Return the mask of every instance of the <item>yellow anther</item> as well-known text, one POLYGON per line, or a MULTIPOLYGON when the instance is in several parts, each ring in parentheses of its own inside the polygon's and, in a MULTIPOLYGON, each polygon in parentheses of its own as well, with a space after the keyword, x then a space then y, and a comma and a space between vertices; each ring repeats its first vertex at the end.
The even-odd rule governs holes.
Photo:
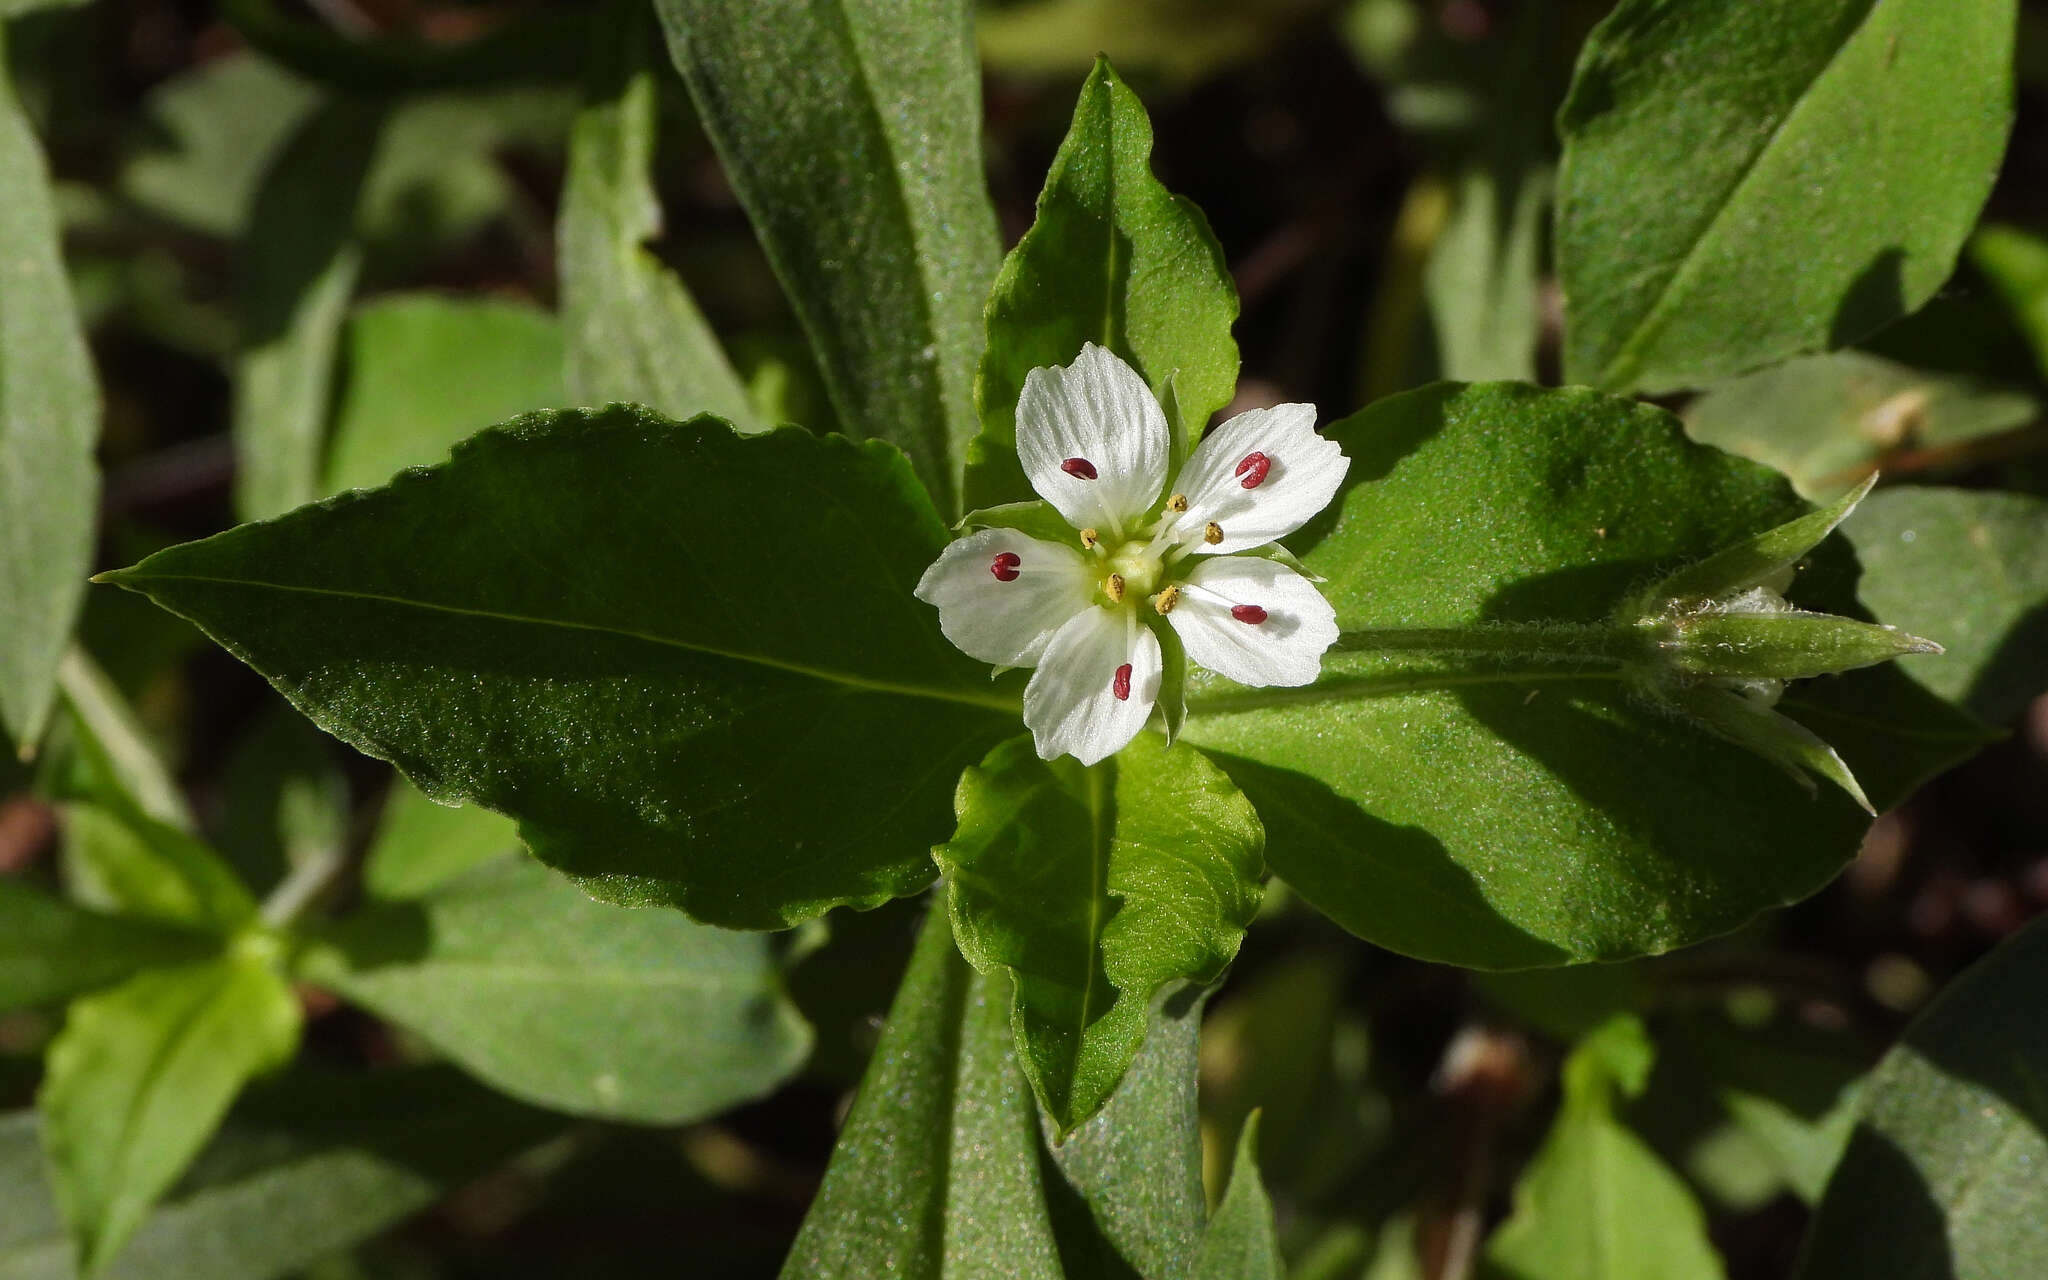
POLYGON ((1125 593, 1125 581, 1123 575, 1119 573, 1111 573, 1104 582, 1104 590, 1111 602, 1121 602, 1125 593))
POLYGON ((1093 528, 1085 528, 1079 531, 1080 542, 1084 549, 1092 549, 1098 545, 1100 541, 1099 533, 1093 528))
POLYGON ((1185 494, 1176 493, 1170 497, 1167 506, 1168 510, 1177 513, 1185 513, 1189 507, 1189 502, 1185 494))
POLYGON ((1223 531, 1218 523, 1212 521, 1205 524, 1204 535, 1204 541, 1210 545, 1219 544, 1223 539, 1223 531))
POLYGON ((1179 585, 1170 585, 1152 598, 1153 607, 1161 615, 1169 614, 1175 606, 1180 592, 1179 585))

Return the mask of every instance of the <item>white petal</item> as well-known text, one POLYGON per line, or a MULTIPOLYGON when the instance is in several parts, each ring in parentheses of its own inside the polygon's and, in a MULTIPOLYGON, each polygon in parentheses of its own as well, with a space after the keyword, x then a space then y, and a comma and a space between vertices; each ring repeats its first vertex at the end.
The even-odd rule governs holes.
POLYGON ((1187 579, 1168 620, 1176 628, 1191 662, 1248 686, 1299 686, 1311 683, 1319 676, 1322 656, 1339 635, 1333 608, 1311 582, 1285 565, 1257 557, 1225 556, 1201 561, 1187 579), (1264 609, 1263 621, 1245 621, 1232 614, 1233 605, 1264 609))
POLYGON ((1349 460, 1338 445, 1316 434, 1314 405, 1285 404, 1238 414, 1211 432, 1194 451, 1174 485, 1190 500, 1178 527, 1194 531, 1194 551, 1221 554, 1261 546, 1293 532, 1329 504, 1348 470, 1349 460), (1249 489, 1237 469, 1254 453, 1263 455, 1267 464, 1265 477, 1249 489), (1200 531, 1210 521, 1221 527, 1223 539, 1213 546, 1200 542, 1200 531))
POLYGON ((1112 352, 1087 343, 1072 365, 1030 370, 1020 395, 1016 418, 1017 448, 1022 465, 1035 490, 1078 528, 1095 527, 1108 536, 1118 536, 1161 497, 1170 445, 1164 413, 1141 377, 1112 352), (1092 481, 1062 468, 1075 459, 1096 472, 1092 481))
POLYGON ((1035 666, 1060 627, 1090 605, 1097 575, 1078 549, 1035 539, 1013 529, 986 529, 949 544, 936 562, 928 568, 915 590, 916 598, 939 607, 941 632, 958 648, 978 660, 1000 666, 1035 666), (998 556, 1016 555, 1015 578, 1005 582, 994 573, 998 556))
POLYGON ((1057 632, 1025 690, 1023 716, 1033 733, 1039 756, 1048 760, 1069 753, 1085 765, 1093 765, 1127 745, 1143 727, 1159 694, 1162 668, 1159 640, 1127 609, 1088 608, 1057 632), (1116 697, 1117 672, 1128 663, 1128 697, 1116 697))

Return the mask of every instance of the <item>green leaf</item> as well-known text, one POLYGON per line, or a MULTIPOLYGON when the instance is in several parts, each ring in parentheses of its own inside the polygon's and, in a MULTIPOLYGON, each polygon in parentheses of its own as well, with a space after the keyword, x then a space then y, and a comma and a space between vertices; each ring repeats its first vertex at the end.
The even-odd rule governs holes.
POLYGON ((1129 1079, 1108 1106, 1063 1145, 1048 1153, 1041 1139, 1029 1090, 1011 1051, 1002 981, 979 976, 958 956, 944 911, 931 913, 819 1192, 781 1274, 789 1280, 819 1276, 888 1276, 902 1280, 951 1280, 956 1277, 1187 1276, 1198 1246, 1204 1216, 1195 1111, 1195 1051, 1201 1003, 1184 992, 1161 1006, 1129 1079))
POLYGON ((1987 224, 1970 240, 1969 257, 2026 338, 2035 359, 2037 369, 2048 375, 2048 241, 2021 229, 2001 224, 1987 224))
POLYGON ((1944 656, 1906 659, 1900 669, 1927 688, 1962 705, 1989 724, 2010 723, 2035 696, 2048 689, 2048 521, 2048 499, 2018 494, 1917 487, 1884 490, 1873 496, 1844 527, 1866 568, 1862 595, 1884 618, 1909 628, 1921 628, 1945 647, 1944 656))
POLYGON ((594 902, 571 884, 530 860, 521 857, 470 873, 413 903, 358 914, 332 931, 301 962, 305 976, 414 1031, 486 1082, 516 1097, 567 1112, 668 1125, 699 1119, 767 1093, 802 1064, 810 1045, 810 1031, 784 995, 768 938, 705 927, 670 912, 629 910, 594 902))
POLYGON ((1851 1136, 1862 1076, 1868 1065, 1862 1046, 1837 1033, 1822 1033, 1790 1021, 1755 1029, 1739 1027, 1724 1020, 1695 1016, 1675 1022, 1667 1037, 1667 1049, 1702 1076, 1731 1119, 1767 1154, 1788 1187, 1808 1204, 1816 1203, 1851 1136))
POLYGON ((1272 1206, 1261 1182, 1256 1157, 1260 1116, 1253 1112, 1239 1137, 1231 1178, 1223 1199, 1209 1224, 1192 1275, 1193 1280, 1283 1280, 1285 1269, 1279 1250, 1272 1206))
MULTIPOLYGON (((1669 413, 1587 391, 1480 384, 1436 386, 1382 401, 1327 431, 1351 455, 1350 488, 1296 543, 1348 632, 1317 685, 1295 690, 1192 689, 1185 739, 1213 755, 1251 799, 1266 828, 1271 869, 1346 928, 1393 950, 1475 968, 1509 968, 1660 952, 1720 933, 1825 883, 1853 857, 1867 823, 1848 796, 1808 793, 1765 760, 1630 698, 1617 663, 1575 647, 1572 627, 1598 628, 1649 583, 1799 516, 1804 507, 1773 472, 1686 441, 1669 413)), ((1942 708, 1897 701, 1892 684, 1851 683, 1853 676, 1795 686, 1785 702, 1859 769, 1878 756, 1865 786, 1882 804, 1983 742, 1942 708)), ((1854 567, 1817 557, 1812 579, 1846 597, 1854 567)), ((1853 612, 1853 598, 1809 605, 1853 612)))
POLYGON ((460 439, 524 412, 562 406, 567 398, 562 385, 563 335, 554 317, 526 303, 399 293, 365 304, 349 317, 345 333, 346 370, 327 456, 321 495, 382 484, 403 467, 438 463, 460 439))
POLYGON ((1081 90, 1070 129, 1049 170, 1033 226, 1005 259, 987 306, 987 341, 975 387, 983 427, 969 455, 968 502, 985 505, 1029 498, 1031 491, 1015 452, 1015 410, 1025 377, 1033 367, 1071 364, 1086 341, 1102 345, 1132 364, 1161 399, 1172 380, 1176 439, 1192 444, 1211 415, 1231 400, 1239 357, 1229 330, 1239 311, 1234 286, 1204 217, 1191 202, 1171 194, 1151 173, 1152 128, 1141 102, 1102 60, 1081 90))
POLYGON ((95 907, 126 916, 222 935, 236 931, 255 914, 255 903, 231 867, 214 850, 189 834, 149 817, 111 795, 101 804, 68 803, 64 809, 66 866, 74 896, 95 907))
POLYGON ((1538 271, 1542 226, 1551 186, 1550 172, 1531 157, 1516 157, 1520 162, 1467 163, 1453 181, 1453 206, 1430 254, 1422 279, 1435 334, 1439 367, 1443 377, 1459 380, 1535 379, 1538 332, 1538 271))
POLYGON ((262 949, 242 945, 230 954, 185 966, 147 971, 108 991, 74 1001, 64 1030, 50 1047, 45 1080, 38 1101, 54 1188, 78 1252, 79 1270, 88 1275, 101 1270, 140 1225, 154 1202, 178 1179, 249 1078, 288 1062, 296 1048, 301 1016, 297 1000, 262 949))
POLYGON ((206 60, 157 86, 143 104, 144 126, 118 174, 121 193, 145 210, 199 232, 229 239, 241 232, 267 166, 318 102, 312 87, 264 59, 240 50, 206 60))
MULTIPOLYGON (((103 1273, 107 1280, 269 1280, 319 1261, 400 1222, 560 1127, 557 1118, 485 1092, 451 1069, 437 1067, 345 1075, 298 1074, 249 1092, 218 1134, 103 1273)), ((8 1280, 75 1280, 72 1251, 45 1183, 36 1116, 27 1112, 0 1116, 0 1192, 10 1209, 0 1220, 0 1276, 8 1280)))
POLYGON ((1013 982, 1012 1029, 1026 1074, 1062 1139, 1101 1108, 1140 1048, 1154 994, 1169 982, 1213 982, 1230 962, 1260 900, 1262 831, 1250 805, 1220 771, 1190 749, 1169 750, 1155 736, 1141 735, 1114 760, 1092 770, 1039 760, 1028 736, 1005 742, 962 776, 956 802, 960 823, 952 839, 932 852, 948 879, 948 905, 961 951, 981 972, 1007 971, 1013 982))
POLYGON ((250 210, 248 231, 241 247, 237 287, 242 349, 235 372, 234 433, 237 455, 236 508, 244 518, 267 518, 320 497, 323 459, 336 360, 349 300, 361 269, 362 251, 354 231, 362 192, 385 124, 386 109, 375 100, 348 98, 325 103, 294 132, 265 173, 250 210))
POLYGON ((429 799, 403 778, 395 779, 363 869, 363 889, 373 897, 389 902, 421 898, 457 877, 520 848, 516 825, 510 818, 473 806, 452 806, 429 799))
POLYGON ((1882 1061, 1862 1096, 1857 1127, 1817 1209, 1796 1274, 1802 1280, 1883 1275, 1889 1280, 1947 1280, 1951 1277, 2015 1277, 2048 1274, 2048 1213, 2044 1213, 2043 1171, 2048 1165, 2048 1025, 2039 1016, 2041 991, 2048 982, 2048 920, 2037 920, 1953 982, 1907 1030, 1903 1039, 1882 1061))
POLYGON ((189 961, 205 953, 215 942, 205 936, 153 926, 85 910, 11 879, 0 878, 0 1012, 40 1005, 113 983, 144 967, 189 961))
POLYGON ((1083 73, 1103 53, 1119 64, 1152 71, 1177 85, 1193 85, 1227 68, 1252 61, 1322 14, 1321 0, 1271 0, 1255 5, 1221 5, 1203 0, 1020 0, 982 7, 975 29, 984 60, 992 68, 1015 75, 1043 77, 1083 73))
POLYGON ((197 826, 183 795, 119 688, 82 648, 73 647, 60 663, 58 674, 64 702, 79 735, 81 753, 88 761, 94 787, 110 788, 127 798, 144 814, 185 831, 197 826))
POLYGON ((0 728, 25 754, 33 751, 55 698, 57 669, 78 610, 93 552, 99 483, 93 455, 101 413, 97 385, 66 277, 45 160, 6 76, 4 32, 0 32, 0 185, 7 193, 0 207, 0 360, 0 637, 0 728))
POLYGON ((567 386, 578 403, 637 402, 679 419, 708 410, 746 429, 760 426, 746 390, 684 283, 646 247, 660 230, 661 210, 649 176, 657 135, 655 74, 644 67, 643 23, 620 21, 606 67, 573 129, 558 224, 563 323, 567 338, 567 386))
POLYGON ((1859 338, 1921 305, 1948 277, 1997 173, 2012 115, 2015 0, 1988 0, 1959 8, 1945 0, 1828 0, 1764 6, 1745 0, 1624 0, 1588 39, 1558 125, 1565 147, 1559 186, 1557 253, 1566 302, 1565 378, 1618 390, 1670 391, 1859 338))
POLYGON ((927 850, 948 832, 956 773, 1016 729, 1016 694, 950 646, 911 590, 948 535, 898 451, 786 429, 744 439, 713 418, 678 425, 636 409, 535 414, 466 442, 444 466, 402 473, 392 484, 162 552, 112 578, 190 619, 260 672, 322 728, 371 755, 396 762, 432 799, 475 802, 518 818, 528 847, 602 897, 629 905, 667 903, 726 926, 784 928, 841 903, 871 905, 918 890, 934 876, 927 850))
POLYGON ((1922 371, 1858 351, 1798 359, 1715 385, 1685 408, 1687 432, 1696 440, 1734 452, 1784 472, 1802 494, 1816 501, 1831 500, 1883 465, 1886 457, 1899 449, 1939 448, 2024 426, 2041 411, 2038 402, 2025 392, 1993 386, 1965 376, 1922 371))
POLYGON ((968 4, 952 0, 656 0, 672 54, 733 185, 812 343, 838 415, 847 434, 893 441, 907 452, 941 513, 960 511, 960 471, 976 424, 970 379, 982 347, 981 313, 997 258, 994 220, 983 180, 979 80, 968 4))
POLYGON ((226 810, 219 827, 219 850, 245 883, 264 893, 279 885, 289 871, 343 853, 350 845, 350 789, 329 740, 283 703, 272 700, 230 755, 225 772, 226 810))
POLYGON ((1616 1115, 1617 1096, 1637 1097, 1647 1081, 1653 1050, 1638 1019, 1624 1014, 1604 1024, 1576 1049, 1564 1066, 1563 1105, 1552 1130, 1515 1187, 1513 1213, 1488 1241, 1483 1260, 1483 1276, 1528 1280, 1706 1280, 1724 1275, 1707 1235, 1704 1214, 1686 1185, 1616 1115))

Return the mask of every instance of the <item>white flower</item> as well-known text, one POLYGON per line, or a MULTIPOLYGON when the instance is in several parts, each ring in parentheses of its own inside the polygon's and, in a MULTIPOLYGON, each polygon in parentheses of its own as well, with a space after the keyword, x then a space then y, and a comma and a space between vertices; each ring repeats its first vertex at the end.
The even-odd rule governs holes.
POLYGON ((1316 434, 1314 406, 1289 404, 1239 414, 1209 434, 1168 486, 1169 432, 1162 410, 1139 375, 1114 354, 1090 343, 1070 366, 1033 369, 1026 378, 1016 414, 1017 451, 1033 487, 1077 532, 1071 543, 1041 540, 1011 528, 988 528, 951 543, 922 577, 915 595, 939 608, 943 634, 968 655, 1000 667, 1036 667, 1024 694, 1023 715, 1043 759, 1069 754, 1091 765, 1124 747, 1143 727, 1160 693, 1163 653, 1154 626, 1171 624, 1191 661, 1246 686, 1302 686, 1317 679, 1322 655, 1338 636, 1334 610, 1309 580, 1275 559, 1226 553, 1257 550, 1300 527, 1332 500, 1350 465, 1338 446, 1316 434))

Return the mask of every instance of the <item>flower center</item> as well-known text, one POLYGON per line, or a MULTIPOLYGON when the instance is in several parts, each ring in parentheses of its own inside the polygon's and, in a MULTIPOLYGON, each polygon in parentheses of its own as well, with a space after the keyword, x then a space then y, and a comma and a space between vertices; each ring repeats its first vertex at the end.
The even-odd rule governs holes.
POLYGON ((1164 574, 1163 559, 1153 550, 1149 541, 1134 541, 1124 543, 1108 558, 1108 567, 1112 574, 1120 578, 1123 589, 1119 596, 1147 597, 1158 590, 1164 574))

